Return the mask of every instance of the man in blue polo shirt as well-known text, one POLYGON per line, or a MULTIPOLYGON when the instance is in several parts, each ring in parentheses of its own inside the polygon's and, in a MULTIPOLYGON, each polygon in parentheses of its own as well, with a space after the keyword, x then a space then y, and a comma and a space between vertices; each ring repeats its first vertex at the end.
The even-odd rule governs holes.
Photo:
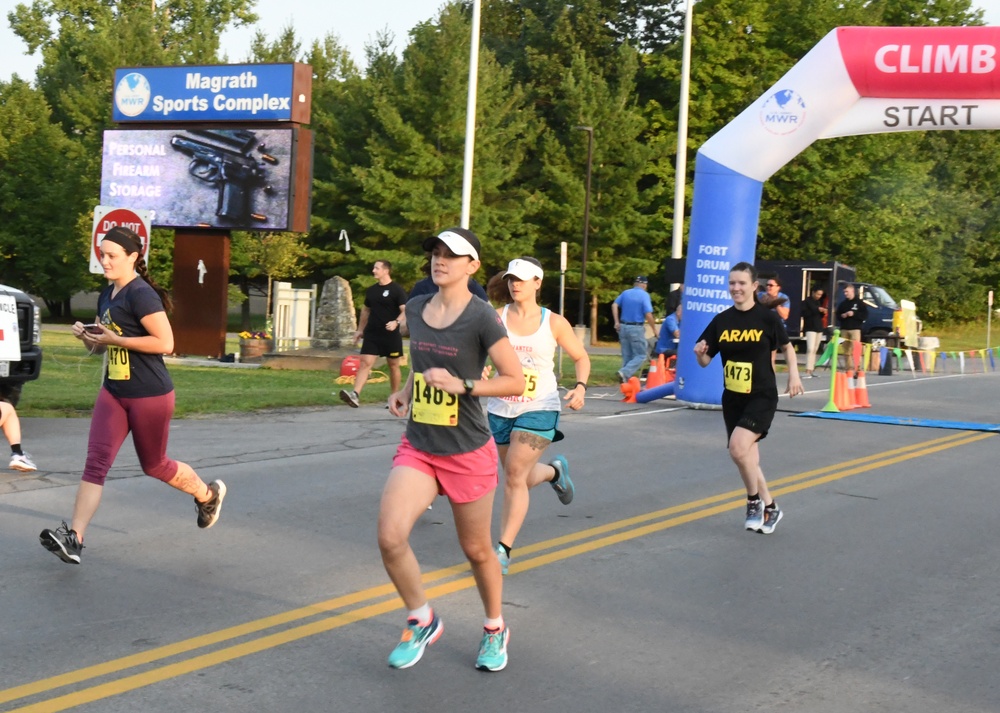
POLYGON ((618 372, 619 382, 624 383, 640 369, 648 354, 648 344, 645 334, 645 322, 652 326, 654 337, 658 334, 653 314, 651 300, 647 291, 648 279, 644 276, 637 276, 632 288, 624 291, 615 299, 612 306, 615 328, 618 333, 621 346, 623 366, 618 372))

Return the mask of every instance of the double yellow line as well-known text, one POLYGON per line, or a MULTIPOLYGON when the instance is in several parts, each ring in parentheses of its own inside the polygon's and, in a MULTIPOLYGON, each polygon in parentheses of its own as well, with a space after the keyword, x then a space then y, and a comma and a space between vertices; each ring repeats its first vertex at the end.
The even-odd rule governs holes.
MULTIPOLYGON (((148 669, 13 709, 23 713, 61 711, 114 696, 391 612, 403 607, 391 584, 385 584, 146 651, 0 691, 0 704, 55 693, 58 689, 124 673, 143 666, 148 669), (195 652, 228 642, 235 642, 201 654, 195 652), (273 629, 304 621, 298 625, 266 633, 273 629)), ((510 566, 512 575, 745 506, 745 491, 735 490, 518 548, 518 561, 510 566)), ((769 483, 775 496, 807 489, 865 472, 994 437, 993 433, 960 431, 934 440, 793 475, 769 483)), ((467 562, 424 574, 428 597, 434 599, 475 586, 467 562)))

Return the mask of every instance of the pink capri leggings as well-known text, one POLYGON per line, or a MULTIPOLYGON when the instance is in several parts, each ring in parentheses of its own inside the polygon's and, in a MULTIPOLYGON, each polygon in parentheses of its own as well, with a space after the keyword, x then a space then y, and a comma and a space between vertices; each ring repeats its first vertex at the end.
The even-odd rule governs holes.
POLYGON ((89 437, 87 458, 82 480, 91 483, 103 486, 107 475, 127 435, 131 432, 135 449, 144 473, 165 482, 171 481, 178 472, 178 463, 166 456, 169 427, 175 404, 175 395, 173 391, 161 396, 137 398, 117 398, 102 387, 94 407, 89 437))

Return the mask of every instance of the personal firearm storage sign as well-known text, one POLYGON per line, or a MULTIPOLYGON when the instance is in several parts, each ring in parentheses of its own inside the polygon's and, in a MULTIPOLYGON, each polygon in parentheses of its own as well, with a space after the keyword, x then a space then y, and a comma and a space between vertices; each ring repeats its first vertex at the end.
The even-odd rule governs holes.
POLYGON ((312 135, 308 130, 285 128, 248 128, 219 126, 215 128, 109 130, 104 132, 101 190, 101 204, 149 210, 156 227, 308 231, 309 187, 312 165, 312 135))
POLYGON ((284 64, 225 65, 121 68, 115 70, 113 104, 113 120, 120 123, 133 122, 271 122, 310 123, 312 69, 308 64, 284 64))

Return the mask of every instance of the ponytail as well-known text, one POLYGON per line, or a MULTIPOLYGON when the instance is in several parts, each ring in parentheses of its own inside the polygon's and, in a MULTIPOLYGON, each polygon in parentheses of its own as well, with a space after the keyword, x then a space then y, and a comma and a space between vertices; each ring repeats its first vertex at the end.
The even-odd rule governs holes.
POLYGON ((135 264, 135 271, 142 279, 154 289, 159 296, 163 304, 165 312, 170 315, 173 309, 173 303, 169 291, 157 284, 148 274, 147 264, 140 252, 135 264))
POLYGON ((510 304, 514 301, 512 296, 511 296, 507 280, 502 277, 503 273, 498 273, 490 278, 486 287, 487 296, 492 303, 500 305, 505 305, 510 304))

